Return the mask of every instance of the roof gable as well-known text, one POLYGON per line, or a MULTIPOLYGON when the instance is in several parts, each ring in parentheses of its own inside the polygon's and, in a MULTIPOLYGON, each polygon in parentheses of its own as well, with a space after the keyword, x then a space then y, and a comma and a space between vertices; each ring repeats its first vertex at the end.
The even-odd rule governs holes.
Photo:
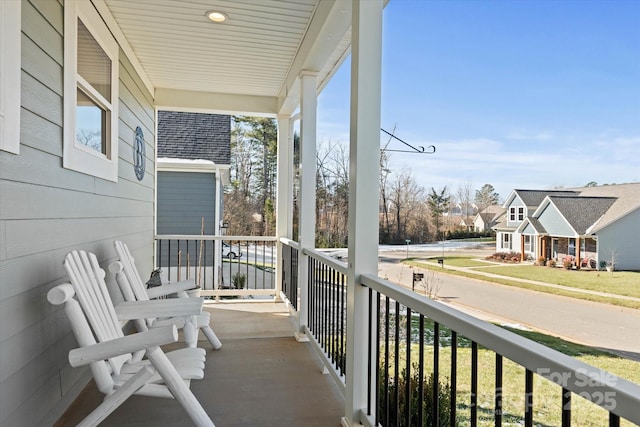
POLYGON ((601 229, 617 221, 621 218, 640 208, 640 183, 633 183, 627 184, 607 185, 595 187, 588 187, 581 189, 581 196, 602 197, 615 197, 616 201, 588 232, 595 233, 601 229))
POLYGON ((579 191, 567 190, 525 190, 517 189, 513 191, 522 201, 526 206, 531 207, 538 207, 543 201, 547 196, 575 196, 579 195, 579 191))
POLYGON ((224 115, 167 111, 158 111, 158 158, 166 158, 196 160, 207 160, 219 165, 230 165, 230 115, 224 115))
POLYGON ((574 230, 580 235, 586 234, 587 229, 595 223, 606 213, 616 200, 616 198, 610 197, 585 197, 581 196, 575 197, 549 196, 547 199, 560 213, 567 221, 574 230))

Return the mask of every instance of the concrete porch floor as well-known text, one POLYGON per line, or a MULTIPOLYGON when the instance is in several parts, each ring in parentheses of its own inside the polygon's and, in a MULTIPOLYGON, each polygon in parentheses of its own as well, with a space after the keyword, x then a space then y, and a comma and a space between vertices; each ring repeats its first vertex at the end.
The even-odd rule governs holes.
MULTIPOLYGON (((294 325, 284 304, 269 301, 251 302, 225 301, 205 304, 205 308, 212 313, 213 329, 224 344, 220 350, 214 352, 205 340, 198 345, 208 350, 204 380, 191 382, 191 389, 217 427, 248 426, 307 426, 314 427, 339 426, 344 412, 344 400, 341 392, 328 375, 323 375, 321 363, 308 344, 297 342, 293 337, 294 325)), ((176 400, 133 396, 103 422, 101 426, 191 426, 191 421, 176 400)), ((55 425, 60 426, 72 426, 79 422, 100 403, 103 397, 92 381, 55 425)))

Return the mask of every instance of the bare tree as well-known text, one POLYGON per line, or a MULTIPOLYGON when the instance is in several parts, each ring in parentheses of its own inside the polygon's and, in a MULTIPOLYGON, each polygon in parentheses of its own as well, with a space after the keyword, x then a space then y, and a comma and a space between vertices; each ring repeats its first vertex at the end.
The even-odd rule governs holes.
POLYGON ((408 226, 410 222, 411 212, 423 204, 424 188, 418 185, 409 170, 401 170, 390 184, 388 193, 389 199, 389 204, 393 215, 395 228, 393 235, 393 242, 398 243, 403 243, 405 239, 410 238, 408 232, 408 226))
POLYGON ((474 214, 473 210, 472 201, 472 196, 473 192, 471 180, 467 180, 462 186, 460 186, 457 190, 455 195, 460 205, 462 211, 461 214, 465 217, 469 217, 474 214))
POLYGON ((321 247, 338 247, 347 245, 349 177, 349 167, 348 154, 343 143, 329 142, 320 144, 316 157, 316 195, 317 245, 321 247))

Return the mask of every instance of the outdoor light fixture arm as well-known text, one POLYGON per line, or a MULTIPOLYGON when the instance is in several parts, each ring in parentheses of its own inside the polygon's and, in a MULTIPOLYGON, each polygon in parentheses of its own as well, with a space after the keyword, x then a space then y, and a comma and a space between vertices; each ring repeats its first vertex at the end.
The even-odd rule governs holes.
POLYGON ((436 149, 435 145, 430 145, 426 147, 421 146, 415 147, 408 143, 391 133, 382 128, 381 127, 381 131, 400 142, 411 148, 414 151, 406 150, 401 150, 389 149, 385 148, 384 151, 393 152, 415 153, 424 154, 431 154, 435 153, 436 149))

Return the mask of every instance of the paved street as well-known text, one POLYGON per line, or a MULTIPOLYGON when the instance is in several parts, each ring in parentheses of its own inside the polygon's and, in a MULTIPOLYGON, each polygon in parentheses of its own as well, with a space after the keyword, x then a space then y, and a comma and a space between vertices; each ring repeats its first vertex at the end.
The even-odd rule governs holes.
MULTIPOLYGON (((576 342, 613 351, 622 355, 640 361, 640 311, 606 304, 585 301, 481 281, 447 274, 443 272, 438 274, 442 282, 441 287, 437 295, 439 301, 488 321, 504 324, 517 324, 576 342)), ((413 269, 399 262, 406 256, 404 252, 387 252, 381 253, 379 265, 379 276, 411 289, 413 269)))

